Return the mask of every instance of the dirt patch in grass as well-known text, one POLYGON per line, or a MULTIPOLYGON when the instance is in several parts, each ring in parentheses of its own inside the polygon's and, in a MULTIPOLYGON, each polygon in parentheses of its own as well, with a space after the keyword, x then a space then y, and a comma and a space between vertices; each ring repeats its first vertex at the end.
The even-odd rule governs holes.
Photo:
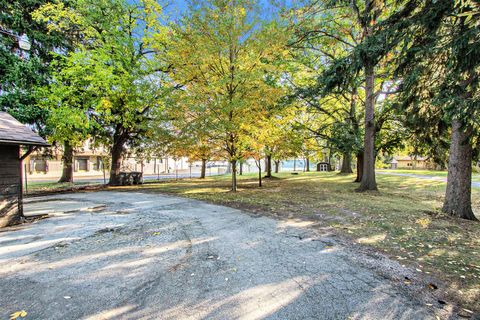
MULTIPOLYGON (((440 212, 445 186, 445 182, 407 177, 381 175, 377 177, 380 192, 357 193, 353 175, 340 175, 333 173, 317 173, 313 172, 296 175, 285 173, 276 175, 277 179, 266 179, 262 188, 257 187, 255 175, 239 176, 239 189, 237 193, 229 192, 230 182, 228 176, 211 177, 204 180, 194 179, 147 184, 136 188, 146 192, 155 192, 168 193, 229 206, 249 211, 257 214, 261 213, 283 218, 291 218, 312 221, 318 226, 327 229, 331 229, 357 243, 373 248, 410 267, 420 274, 433 275, 449 285, 445 288, 438 288, 448 292, 449 297, 466 308, 480 311, 480 223, 447 217, 440 212)), ((475 213, 480 214, 480 190, 473 189, 473 205, 475 213)))

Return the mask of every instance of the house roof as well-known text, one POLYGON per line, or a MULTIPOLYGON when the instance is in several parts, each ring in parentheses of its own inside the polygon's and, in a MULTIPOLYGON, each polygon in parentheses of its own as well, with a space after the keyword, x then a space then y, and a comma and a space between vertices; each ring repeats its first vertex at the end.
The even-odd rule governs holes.
POLYGON ((0 112, 0 144, 28 145, 33 146, 50 146, 44 139, 27 127, 18 121, 13 117, 9 114, 5 112, 0 112))

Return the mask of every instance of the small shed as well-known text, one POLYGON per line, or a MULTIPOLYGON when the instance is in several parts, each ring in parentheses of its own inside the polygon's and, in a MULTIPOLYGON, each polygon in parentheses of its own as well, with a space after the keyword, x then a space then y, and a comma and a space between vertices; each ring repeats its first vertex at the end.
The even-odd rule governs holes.
POLYGON ((317 165, 317 171, 331 171, 331 168, 329 163, 327 162, 318 162, 317 165))
POLYGON ((38 147, 49 146, 44 139, 22 124, 6 112, 0 112, 0 227, 2 227, 20 222, 23 216, 23 207, 22 202, 23 198, 22 181, 22 160, 38 147), (22 152, 22 146, 27 148, 27 152, 22 152))

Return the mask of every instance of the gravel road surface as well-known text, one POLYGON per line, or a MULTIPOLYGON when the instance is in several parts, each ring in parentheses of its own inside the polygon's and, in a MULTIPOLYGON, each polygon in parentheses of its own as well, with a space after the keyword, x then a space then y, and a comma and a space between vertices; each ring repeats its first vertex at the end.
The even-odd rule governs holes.
MULTIPOLYGON (((431 319, 448 317, 448 313, 428 297, 414 296, 378 270, 364 264, 360 255, 335 239, 309 227, 308 223, 293 220, 283 221, 247 213, 234 209, 182 198, 155 194, 100 191, 30 198, 25 205, 27 214, 49 214, 50 218, 0 232, 0 319, 7 319, 12 312, 24 310, 28 313, 24 319, 431 319)), ((385 269, 400 267, 393 264, 385 269)))

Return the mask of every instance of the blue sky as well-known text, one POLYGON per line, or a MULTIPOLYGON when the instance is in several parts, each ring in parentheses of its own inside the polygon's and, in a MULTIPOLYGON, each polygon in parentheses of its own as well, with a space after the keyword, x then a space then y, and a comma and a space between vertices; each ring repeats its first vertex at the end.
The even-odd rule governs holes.
MULTIPOLYGON (((258 0, 260 5, 264 8, 264 17, 268 18, 278 13, 278 7, 291 7, 297 2, 294 0, 258 0)), ((165 13, 169 19, 175 21, 187 8, 187 4, 188 0, 172 0, 168 2, 168 5, 164 9, 165 13)))

